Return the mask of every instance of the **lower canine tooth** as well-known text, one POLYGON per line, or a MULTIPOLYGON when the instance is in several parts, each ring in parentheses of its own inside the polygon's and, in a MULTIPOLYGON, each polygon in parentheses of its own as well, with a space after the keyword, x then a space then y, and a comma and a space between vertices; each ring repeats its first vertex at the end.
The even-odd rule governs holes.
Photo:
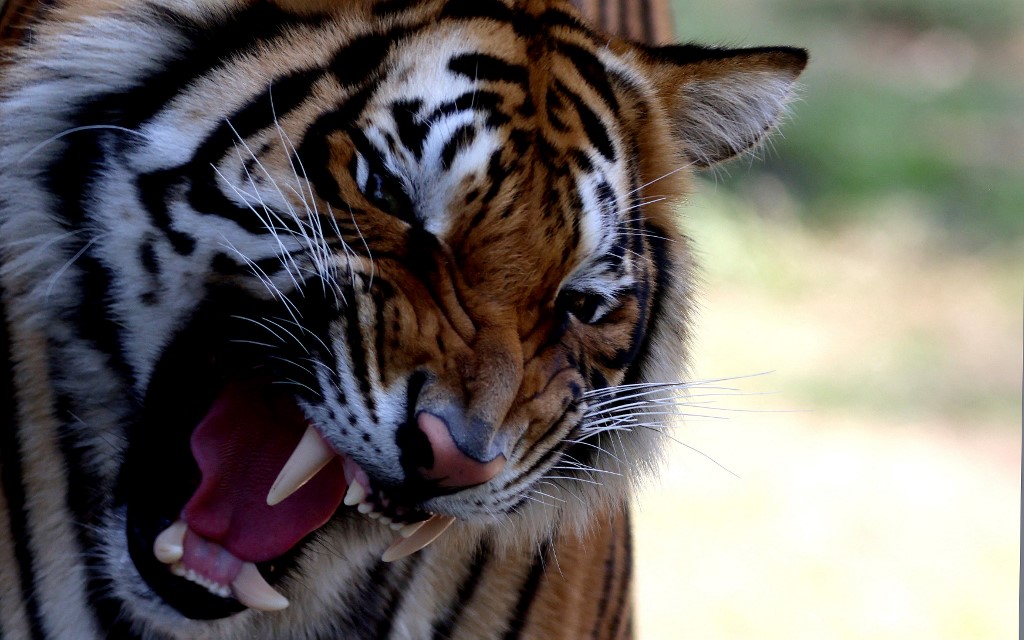
POLYGON ((231 590, 235 598, 242 604, 252 609, 263 611, 277 611, 288 607, 289 601, 266 582, 254 564, 248 562, 243 565, 239 574, 231 584, 231 590))
POLYGON ((154 555, 159 561, 165 564, 172 564, 177 562, 183 557, 184 551, 183 547, 184 539, 187 529, 187 525, 184 521, 178 520, 158 535, 155 540, 153 549, 154 555))
POLYGON ((407 537, 403 537, 397 540, 381 555, 384 562, 392 562, 408 556, 424 548, 436 540, 456 519, 449 516, 434 515, 417 529, 407 537))

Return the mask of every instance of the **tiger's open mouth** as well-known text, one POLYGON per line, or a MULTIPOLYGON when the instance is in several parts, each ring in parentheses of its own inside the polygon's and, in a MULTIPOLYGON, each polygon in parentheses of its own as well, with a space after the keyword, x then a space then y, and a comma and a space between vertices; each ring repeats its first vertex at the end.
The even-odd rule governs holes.
MULTIPOLYGON (((259 309, 240 315, 236 304, 228 314, 223 296, 218 303, 207 305, 166 350, 153 375, 145 400, 142 418, 130 437, 128 460, 120 484, 127 510, 129 551, 140 574, 161 599, 194 620, 220 618, 247 608, 278 611, 289 604, 273 587, 294 563, 299 552, 311 535, 334 517, 346 517, 356 511, 394 530, 396 539, 382 559, 392 561, 420 550, 441 534, 454 519, 417 508, 415 495, 376 485, 352 458, 329 447, 300 407, 303 397, 290 392, 296 371, 281 369, 294 358, 265 355, 254 336, 246 336, 246 318, 261 317, 259 309)), ((297 343, 296 348, 313 349, 297 343)))

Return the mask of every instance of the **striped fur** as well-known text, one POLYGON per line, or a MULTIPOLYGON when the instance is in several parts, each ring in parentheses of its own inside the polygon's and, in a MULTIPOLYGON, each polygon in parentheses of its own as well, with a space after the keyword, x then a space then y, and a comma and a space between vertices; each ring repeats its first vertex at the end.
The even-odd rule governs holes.
MULTIPOLYGON (((631 638, 630 496, 657 466, 666 415, 685 405, 682 372, 692 304, 692 256, 671 204, 686 193, 688 168, 725 160, 754 146, 777 120, 807 54, 787 48, 737 50, 640 44, 604 30, 661 42, 665 4, 516 0, 57 0, 52 8, 14 0, 0 16, 0 35, 11 45, 0 69, 0 356, 6 364, 0 377, 0 622, 4 638, 631 638), (388 564, 380 559, 396 533, 344 506, 275 558, 253 560, 290 603, 282 612, 255 611, 176 577, 152 556, 153 538, 197 500, 203 444, 189 444, 219 405, 252 429, 264 411, 293 412, 369 480, 372 508, 404 522, 439 514, 456 520, 448 532, 422 551, 388 564), (438 415, 468 468, 502 461, 485 480, 454 485, 428 474, 441 450, 424 433, 420 414, 438 415)), ((236 442, 260 461, 244 429, 236 442)), ((254 470, 253 484, 273 478, 254 470)))

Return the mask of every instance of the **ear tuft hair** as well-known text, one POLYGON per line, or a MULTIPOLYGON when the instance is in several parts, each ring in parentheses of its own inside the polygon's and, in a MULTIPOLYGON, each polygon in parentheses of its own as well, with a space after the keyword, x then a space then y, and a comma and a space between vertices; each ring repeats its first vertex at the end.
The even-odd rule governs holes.
POLYGON ((659 95, 670 118, 675 136, 687 159, 698 166, 708 166, 740 154, 755 146, 778 122, 792 94, 796 80, 808 63, 808 53, 802 49, 784 47, 745 49, 728 49, 708 48, 691 45, 644 47, 650 76, 655 81, 659 95))

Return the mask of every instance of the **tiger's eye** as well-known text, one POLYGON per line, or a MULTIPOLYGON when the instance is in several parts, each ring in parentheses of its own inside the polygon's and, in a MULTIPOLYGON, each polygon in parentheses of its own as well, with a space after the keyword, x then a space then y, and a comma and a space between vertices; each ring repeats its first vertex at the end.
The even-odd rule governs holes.
POLYGON ((388 214, 410 222, 413 218, 411 203, 402 186, 394 177, 374 172, 369 175, 364 193, 367 198, 375 207, 388 214))
POLYGON ((564 311, 571 314, 583 323, 590 324, 594 322, 597 318, 597 313, 604 300, 600 295, 592 294, 568 290, 570 291, 563 291, 559 296, 558 307, 564 311))

